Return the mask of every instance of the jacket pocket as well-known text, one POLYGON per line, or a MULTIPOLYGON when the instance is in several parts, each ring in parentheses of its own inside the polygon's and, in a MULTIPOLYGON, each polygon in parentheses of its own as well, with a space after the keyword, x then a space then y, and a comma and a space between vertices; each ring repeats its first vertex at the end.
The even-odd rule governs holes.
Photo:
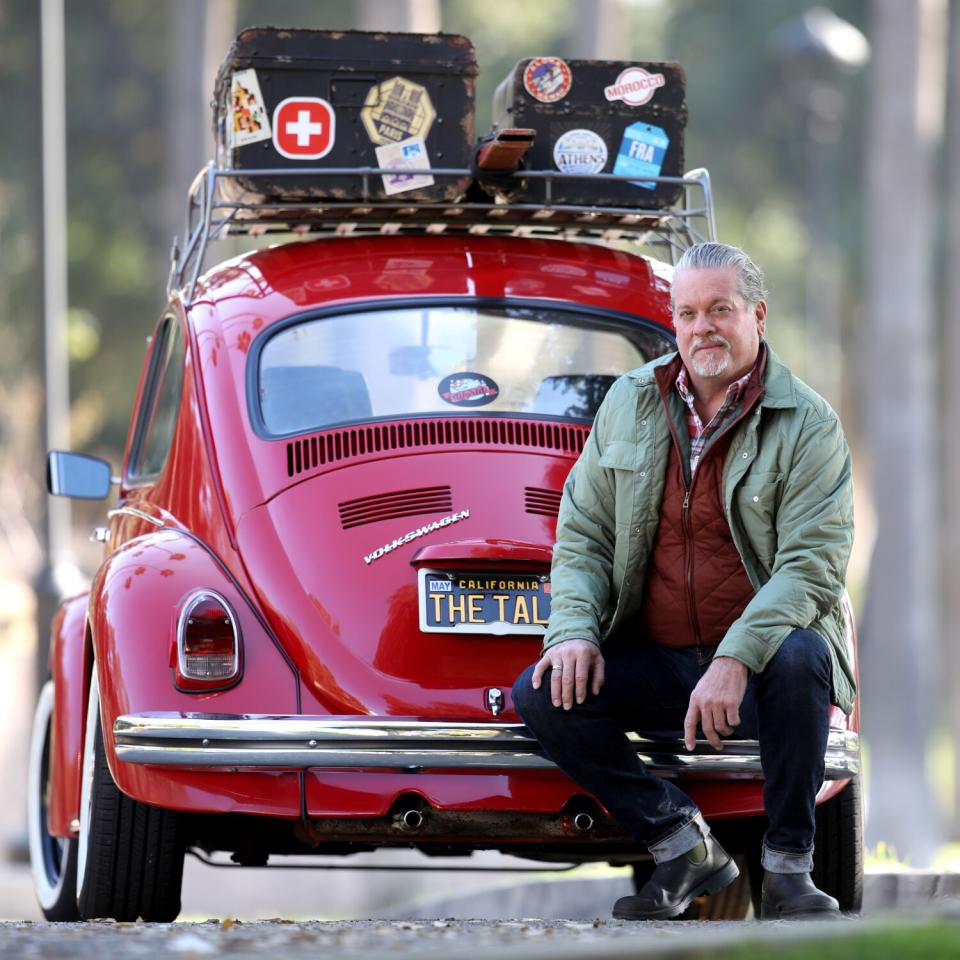
POLYGON ((620 470, 632 471, 636 468, 638 452, 637 445, 628 441, 618 440, 608 442, 601 455, 599 461, 599 466, 620 470))
POLYGON ((619 532, 621 527, 628 529, 632 521, 632 517, 638 457, 638 449, 636 444, 626 441, 610 441, 599 458, 599 465, 613 472, 615 491, 615 521, 619 532))
POLYGON ((781 492, 782 472, 761 472, 750 474, 738 487, 734 496, 734 506, 739 523, 745 534, 749 545, 760 561, 769 569, 776 554, 778 546, 776 519, 781 492))

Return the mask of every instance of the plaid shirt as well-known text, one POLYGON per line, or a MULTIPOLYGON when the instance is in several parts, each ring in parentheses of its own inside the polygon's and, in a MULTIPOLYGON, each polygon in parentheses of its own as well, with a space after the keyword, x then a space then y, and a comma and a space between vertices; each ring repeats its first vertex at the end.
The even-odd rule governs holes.
POLYGON ((756 369, 756 364, 750 371, 729 386, 723 403, 711 420, 705 426, 696 410, 693 395, 689 387, 686 368, 682 365, 676 380, 676 388, 687 407, 687 420, 690 443, 690 467, 691 479, 695 472, 707 442, 711 437, 721 432, 731 420, 737 417, 739 401, 748 382, 756 369))

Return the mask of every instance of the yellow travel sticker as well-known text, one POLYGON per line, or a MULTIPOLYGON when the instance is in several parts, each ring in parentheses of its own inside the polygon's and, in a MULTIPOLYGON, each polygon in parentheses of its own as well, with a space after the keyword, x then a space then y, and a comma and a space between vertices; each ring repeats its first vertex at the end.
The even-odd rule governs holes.
POLYGON ((436 116, 435 111, 426 88, 402 77, 397 76, 372 87, 368 93, 361 115, 367 134, 374 143, 384 145, 415 138, 425 140, 436 116))

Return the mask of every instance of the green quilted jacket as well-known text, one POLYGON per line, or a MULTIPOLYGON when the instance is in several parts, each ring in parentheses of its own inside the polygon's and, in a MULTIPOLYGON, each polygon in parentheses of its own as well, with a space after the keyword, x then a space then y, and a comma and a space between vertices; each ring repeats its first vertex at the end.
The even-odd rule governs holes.
MULTIPOLYGON (((735 427, 723 472, 723 503, 732 535, 756 594, 726 634, 715 655, 735 658, 760 673, 789 633, 798 628, 811 628, 827 640, 833 664, 833 701, 849 714, 855 697, 854 654, 844 615, 845 574, 853 537, 851 457, 837 415, 819 395, 791 374, 768 347, 763 396, 750 415, 735 427)), ((657 528, 671 436, 666 412, 654 378, 654 368, 675 358, 671 353, 617 379, 602 404, 584 449, 566 481, 560 508, 552 567, 552 608, 543 649, 571 638, 585 638, 599 644, 630 621, 640 608, 647 564, 657 528)), ((682 400, 673 394, 670 413, 678 424, 685 415, 682 400)))

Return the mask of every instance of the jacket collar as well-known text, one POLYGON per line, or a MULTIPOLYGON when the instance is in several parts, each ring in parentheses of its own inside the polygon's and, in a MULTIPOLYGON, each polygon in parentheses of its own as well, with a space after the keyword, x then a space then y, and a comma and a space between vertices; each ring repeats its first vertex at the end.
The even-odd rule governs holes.
MULTIPOLYGON (((765 340, 761 340, 761 349, 766 349, 766 364, 763 377, 764 393, 759 403, 763 406, 773 408, 791 408, 797 406, 797 402, 793 378, 790 372, 765 340)), ((664 384, 673 384, 679 371, 681 362, 677 351, 658 358, 640 368, 629 372, 627 376, 639 386, 658 384, 662 391, 664 384)))
POLYGON ((761 402, 762 406, 774 408, 793 408, 798 405, 793 377, 789 370, 767 344, 767 358, 764 382, 765 391, 761 402))

